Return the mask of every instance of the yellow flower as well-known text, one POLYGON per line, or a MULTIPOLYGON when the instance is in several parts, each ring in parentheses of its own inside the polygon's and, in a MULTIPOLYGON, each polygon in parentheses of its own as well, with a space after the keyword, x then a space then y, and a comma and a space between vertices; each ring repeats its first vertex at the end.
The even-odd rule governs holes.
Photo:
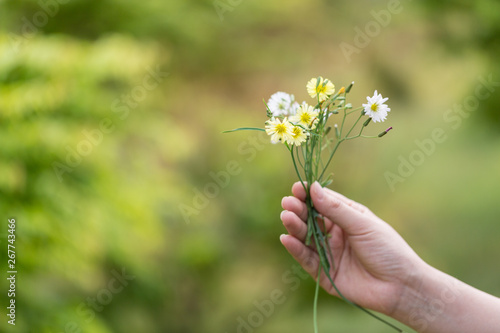
POLYGON ((272 118, 266 122, 265 130, 267 134, 271 136, 271 141, 276 142, 280 141, 283 142, 287 142, 291 140, 293 135, 293 125, 285 117, 281 123, 280 119, 273 118, 272 118))
POLYGON ((306 84, 307 91, 312 98, 315 98, 319 97, 319 101, 321 102, 327 99, 331 95, 335 92, 335 87, 333 83, 327 79, 323 79, 321 76, 317 78, 313 78, 306 84))
POLYGON ((313 109, 313 107, 308 105, 305 103, 301 105, 297 111, 297 114, 291 117, 290 121, 298 125, 302 125, 306 128, 314 129, 316 127, 316 123, 318 120, 319 111, 313 109))
POLYGON ((308 134, 304 129, 298 126, 294 126, 292 130, 292 138, 289 140, 287 140, 288 143, 294 145, 299 146, 304 142, 307 140, 308 134))

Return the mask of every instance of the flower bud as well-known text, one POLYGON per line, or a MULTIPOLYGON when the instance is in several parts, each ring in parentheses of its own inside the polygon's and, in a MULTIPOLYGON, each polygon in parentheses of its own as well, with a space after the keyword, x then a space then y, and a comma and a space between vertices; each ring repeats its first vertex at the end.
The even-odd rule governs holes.
POLYGON ((346 93, 349 93, 351 89, 354 84, 354 81, 352 82, 351 83, 345 90, 346 93))
POLYGON ((385 135, 391 130, 392 130, 392 127, 389 127, 388 129, 383 132, 381 132, 378 136, 379 138, 384 136, 385 135))
POLYGON ((346 89, 344 86, 342 87, 341 87, 338 93, 338 94, 342 94, 345 93, 346 89))
POLYGON ((335 129, 335 132, 337 139, 340 139, 340 133, 338 127, 338 125, 336 124, 334 125, 335 129))
POLYGON ((368 126, 369 122, 370 124, 371 118, 369 118, 364 122, 363 127, 364 127, 368 126))

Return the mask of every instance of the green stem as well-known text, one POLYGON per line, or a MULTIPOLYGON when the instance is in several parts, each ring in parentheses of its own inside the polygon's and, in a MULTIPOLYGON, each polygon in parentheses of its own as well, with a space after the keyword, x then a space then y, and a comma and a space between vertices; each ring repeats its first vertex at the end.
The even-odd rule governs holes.
MULTIPOLYGON (((321 160, 321 150, 323 138, 323 135, 320 135, 320 137, 316 142, 317 147, 316 151, 315 166, 315 175, 317 175, 319 171, 319 167, 321 160)), ((323 129, 319 129, 320 132, 323 129)))
POLYGON ((348 132, 345 137, 348 137, 349 135, 358 123, 360 119, 361 119, 363 115, 360 115, 354 124, 348 132))
POLYGON ((345 109, 344 108, 344 113, 341 125, 339 132, 340 133, 340 137, 342 137, 342 134, 344 126, 345 120, 347 116, 347 113, 345 109))
POLYGON ((297 162, 298 160, 299 164, 302 168, 303 170, 304 168, 304 166, 301 160, 299 151, 300 149, 300 147, 298 146, 296 146, 297 162))
POLYGON ((299 171, 296 164, 294 155, 293 150, 293 148, 290 148, 287 144, 287 147, 291 153, 291 155, 294 167, 298 177, 301 183, 304 188, 305 190, 306 188, 306 187, 303 181, 299 171))
POLYGON ((314 331, 316 333, 318 333, 317 311, 317 309, 318 300, 320 281, 321 271, 321 266, 319 266, 318 269, 318 274, 316 284, 315 295, 314 300, 313 311, 314 331))
POLYGON ((348 115, 357 111, 363 109, 363 107, 359 107, 357 108, 350 110, 352 111, 347 112, 347 116, 348 115))
POLYGON ((318 178, 318 181, 322 182, 322 178, 328 167, 335 153, 339 146, 344 140, 345 139, 338 140, 332 152, 331 153, 329 158, 327 162, 324 167, 323 171, 322 172, 318 178))
POLYGON ((347 137, 343 139, 346 140, 350 140, 361 137, 362 138, 378 138, 378 136, 367 136, 358 134, 358 135, 351 137, 347 137))

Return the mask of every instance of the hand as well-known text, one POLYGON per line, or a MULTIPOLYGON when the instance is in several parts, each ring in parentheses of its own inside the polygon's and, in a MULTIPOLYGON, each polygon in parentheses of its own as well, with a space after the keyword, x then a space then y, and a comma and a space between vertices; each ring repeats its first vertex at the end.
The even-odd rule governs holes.
MULTIPOLYGON (((333 255, 335 267, 328 272, 341 293, 349 300, 359 305, 388 315, 421 332, 446 333, 459 333, 478 332, 489 333, 499 332, 500 324, 500 299, 476 289, 426 264, 418 256, 392 227, 380 219, 364 206, 349 199, 334 191, 322 188, 316 181, 311 187, 311 198, 317 211, 325 217, 325 231, 331 235, 329 240, 333 255)), ((282 243, 303 268, 316 279, 319 263, 319 259, 313 245, 309 247, 304 244, 307 232, 307 210, 305 202, 306 194, 301 183, 295 183, 292 188, 293 197, 283 197, 282 205, 285 210, 280 216, 289 234, 280 237, 282 243)), ((338 296, 324 272, 321 273, 320 285, 330 294, 338 296)))
MULTIPOLYGON (((405 290, 415 287, 426 265, 394 229, 364 206, 347 198, 336 192, 322 187, 316 181, 311 187, 311 198, 317 211, 325 217, 326 233, 330 234, 329 242, 333 253, 334 265, 329 273, 341 293, 349 300, 361 306, 389 315, 396 311, 400 300, 405 298, 405 290)), ((307 232, 307 210, 305 202, 306 192, 299 181, 292 186, 293 197, 283 197, 282 204, 284 210, 280 216, 289 234, 280 237, 282 243, 289 252, 313 278, 317 278, 319 260, 314 243, 308 247, 304 244, 307 232)), ((324 272, 321 273, 320 284, 328 293, 338 296, 324 272)))

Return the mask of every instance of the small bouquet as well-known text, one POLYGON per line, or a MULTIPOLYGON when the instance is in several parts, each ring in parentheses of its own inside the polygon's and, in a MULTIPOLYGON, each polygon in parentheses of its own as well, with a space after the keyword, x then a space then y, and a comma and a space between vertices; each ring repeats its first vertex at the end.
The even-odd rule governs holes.
POLYGON ((289 151, 296 173, 306 192, 306 203, 308 211, 306 246, 312 243, 320 258, 314 306, 314 326, 317 333, 316 309, 321 269, 325 272, 337 293, 347 302, 390 326, 401 333, 401 330, 378 316, 345 298, 337 287, 329 274, 331 267, 335 267, 328 239, 329 235, 324 233, 320 225, 324 226, 324 219, 314 208, 308 187, 317 181, 324 187, 331 183, 333 175, 326 173, 335 153, 340 145, 346 141, 358 138, 380 138, 386 135, 392 128, 392 126, 377 135, 363 135, 364 131, 371 121, 376 122, 384 122, 390 109, 385 103, 388 99, 375 91, 373 97, 367 97, 367 103, 354 109, 346 98, 354 85, 353 81, 347 88, 343 87, 336 92, 334 84, 330 80, 320 77, 309 80, 306 86, 308 94, 314 99, 314 105, 309 105, 306 101, 301 104, 296 102, 294 96, 283 92, 278 92, 272 95, 266 105, 268 119, 265 123, 265 128, 244 127, 224 132, 231 132, 243 130, 251 130, 264 131, 269 135, 272 143, 283 143, 289 151), (354 115, 358 117, 351 126, 347 125, 346 119, 354 115), (336 122, 332 127, 331 122, 336 122))

